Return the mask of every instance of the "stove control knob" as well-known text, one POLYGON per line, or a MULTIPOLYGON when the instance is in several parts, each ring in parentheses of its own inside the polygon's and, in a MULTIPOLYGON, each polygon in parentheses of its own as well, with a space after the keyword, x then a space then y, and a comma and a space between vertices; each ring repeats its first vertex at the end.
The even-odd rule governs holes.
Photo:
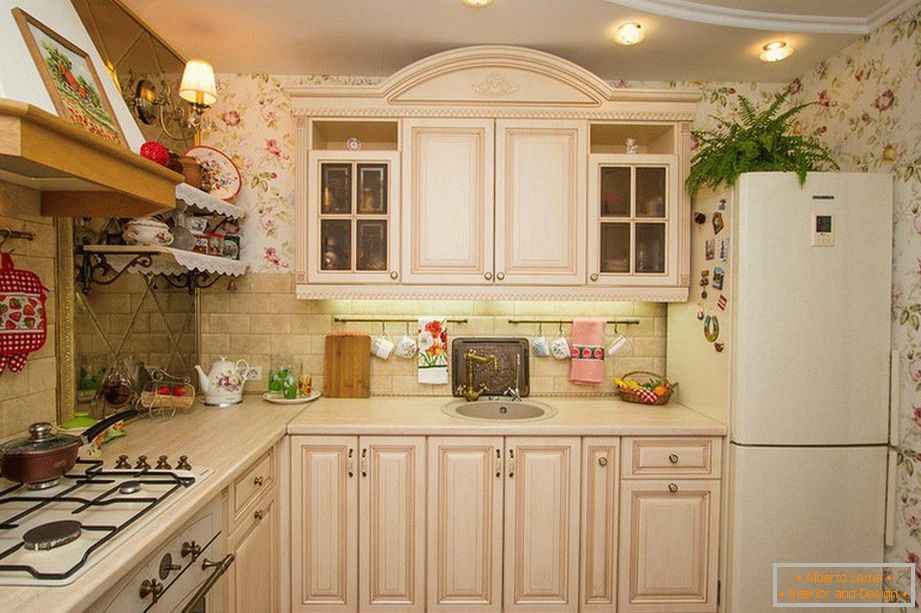
POLYGON ((139 591, 139 595, 141 599, 151 596, 153 604, 157 602, 164 589, 164 585, 156 579, 145 579, 141 584, 139 591))
POLYGON ((131 467, 128 461, 128 455, 120 455, 115 465, 115 469, 130 469, 131 467))
POLYGON ((156 469, 165 470, 169 470, 172 468, 168 461, 168 457, 165 455, 160 455, 156 465, 156 469))
POLYGON ((147 455, 142 455, 138 457, 137 462, 135 466, 136 469, 140 469, 142 470, 151 468, 150 464, 147 461, 147 455))
POLYGON ((191 556, 193 559, 198 557, 201 554, 202 550, 201 546, 199 545, 194 541, 189 541, 183 542, 181 546, 180 553, 181 557, 184 558, 191 556))
POLYGON ((172 571, 178 571, 182 569, 182 566, 178 564, 173 564, 172 554, 166 552, 161 559, 159 565, 159 576, 161 580, 166 580, 172 571))
POLYGON ((179 460, 176 466, 177 470, 191 470, 191 466, 188 462, 188 457, 185 455, 180 455, 179 460))

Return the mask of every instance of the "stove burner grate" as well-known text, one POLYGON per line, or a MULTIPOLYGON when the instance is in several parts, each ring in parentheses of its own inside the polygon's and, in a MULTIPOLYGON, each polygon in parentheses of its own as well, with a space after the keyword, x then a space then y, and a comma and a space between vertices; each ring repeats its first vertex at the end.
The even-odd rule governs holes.
POLYGON ((69 543, 77 539, 82 531, 82 523, 72 520, 62 520, 39 525, 25 532, 23 538, 25 548, 29 550, 49 550, 69 543))

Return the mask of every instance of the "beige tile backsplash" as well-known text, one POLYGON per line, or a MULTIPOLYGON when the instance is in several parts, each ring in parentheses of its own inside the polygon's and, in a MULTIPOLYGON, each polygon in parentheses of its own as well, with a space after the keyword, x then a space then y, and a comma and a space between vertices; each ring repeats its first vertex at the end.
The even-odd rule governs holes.
POLYGON ((17 267, 31 270, 39 275, 46 287, 50 290, 46 304, 49 319, 48 340, 43 348, 30 356, 25 368, 19 373, 4 371, 0 376, 0 438, 24 431, 30 424, 40 421, 54 422, 56 415, 56 391, 57 381, 55 351, 55 318, 56 314, 55 265, 56 245, 54 219, 40 216, 40 197, 39 192, 0 181, 0 227, 35 232, 35 241, 15 240, 5 245, 4 250, 14 249, 13 258, 17 267))
MULTIPOLYGON (((238 359, 243 358, 267 371, 273 355, 291 355, 313 374, 315 387, 323 389, 323 356, 325 336, 332 331, 349 330, 380 334, 382 327, 380 323, 333 323, 334 315, 405 316, 435 315, 466 317, 469 323, 448 325, 449 339, 459 336, 509 336, 530 337, 539 333, 537 324, 508 324, 508 318, 518 316, 568 319, 575 316, 636 317, 640 325, 620 326, 619 330, 630 338, 631 346, 606 361, 606 381, 600 386, 575 385, 568 381, 568 361, 558 361, 551 358, 531 358, 531 389, 533 395, 614 393, 613 376, 633 370, 648 370, 665 373, 666 305, 655 303, 570 302, 349 300, 306 301, 295 298, 293 274, 249 274, 235 282, 236 289, 230 292, 224 282, 202 292, 200 330, 201 361, 207 365, 222 355, 238 359)), ((449 395, 448 385, 435 386, 417 383, 415 360, 405 360, 392 356, 387 362, 371 357, 371 387, 373 395, 449 395)), ((406 333, 406 323, 388 323, 383 327, 393 338, 406 333)), ((262 381, 247 383, 247 391, 265 390, 265 375, 262 381)), ((550 339, 558 333, 557 325, 545 325, 542 332, 550 339)), ((607 331, 610 339, 615 332, 610 324, 607 331)), ((568 336, 572 330, 567 324, 563 330, 568 336)))

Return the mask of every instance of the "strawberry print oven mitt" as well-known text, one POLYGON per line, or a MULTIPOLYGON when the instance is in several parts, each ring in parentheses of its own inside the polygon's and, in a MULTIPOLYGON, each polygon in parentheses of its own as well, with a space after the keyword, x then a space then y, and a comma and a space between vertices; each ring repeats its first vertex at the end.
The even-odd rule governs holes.
POLYGON ((10 254, 0 252, 0 375, 7 367, 13 372, 20 372, 24 367, 29 353, 36 351, 44 346, 47 336, 47 321, 45 304, 47 291, 40 279, 35 273, 21 269, 16 269, 10 254))

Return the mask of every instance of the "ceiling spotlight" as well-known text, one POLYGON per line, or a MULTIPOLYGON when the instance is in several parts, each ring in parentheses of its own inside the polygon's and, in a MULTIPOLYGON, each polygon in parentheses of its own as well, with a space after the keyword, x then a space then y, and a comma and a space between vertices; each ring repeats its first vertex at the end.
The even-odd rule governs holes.
POLYGON ((615 38, 618 43, 627 46, 633 45, 638 43, 643 39, 644 33, 640 24, 635 22, 628 22, 620 25, 617 29, 615 38))
POLYGON ((780 61, 788 57, 793 53, 794 49, 788 45, 785 41, 781 41, 773 41, 763 46, 762 51, 759 56, 762 61, 767 62, 773 62, 780 61))
POLYGON ((463 3, 471 7, 476 8, 482 8, 487 6, 491 4, 494 0, 462 0, 463 3))

